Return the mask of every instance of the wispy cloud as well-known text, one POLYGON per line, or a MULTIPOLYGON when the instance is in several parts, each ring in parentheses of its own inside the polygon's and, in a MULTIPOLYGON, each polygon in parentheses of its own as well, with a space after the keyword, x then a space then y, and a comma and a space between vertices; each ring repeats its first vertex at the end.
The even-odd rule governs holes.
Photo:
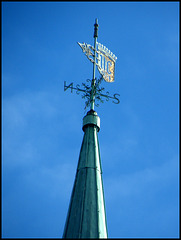
POLYGON ((55 166, 47 167, 43 166, 38 168, 35 168, 27 174, 26 175, 24 179, 25 180, 27 185, 32 189, 29 190, 33 191, 33 189, 36 191, 41 191, 43 195, 47 196, 49 198, 59 199, 63 197, 63 201, 64 201, 68 202, 70 197, 70 189, 72 189, 74 178, 75 172, 75 168, 72 164, 68 163, 62 163, 60 164, 55 166))
POLYGON ((178 186, 178 156, 164 162, 163 164, 151 167, 138 171, 126 174, 122 174, 118 176, 112 176, 107 179, 105 175, 105 181, 107 196, 106 196, 108 201, 115 201, 120 198, 127 197, 136 196, 140 196, 144 193, 145 194, 153 194, 154 196, 161 190, 167 188, 167 186, 170 186, 170 183, 178 186))
MULTIPOLYGON (((48 146, 52 146, 52 152, 53 150, 53 144, 59 144, 52 138, 56 138, 59 132, 60 144, 63 140, 63 138, 66 133, 64 130, 66 124, 73 128, 72 124, 70 124, 71 118, 66 116, 70 114, 66 108, 63 112, 63 105, 59 104, 62 100, 63 103, 63 97, 59 93, 57 89, 49 89, 35 92, 30 92, 18 94, 4 99, 3 102, 3 164, 11 166, 18 165, 34 163, 43 158, 48 146)), ((73 120, 78 122, 78 118, 73 120)), ((69 130, 71 131, 70 127, 67 131, 69 130)))
POLYGON ((37 132, 41 130, 35 125, 39 122, 42 122, 42 125, 46 120, 44 119, 50 119, 56 115, 56 108, 51 104, 53 97, 49 95, 45 92, 40 92, 36 93, 28 93, 16 95, 9 98, 3 99, 3 163, 5 164, 9 163, 11 165, 17 164, 28 163, 37 158, 36 156, 37 152, 35 134, 37 132))
POLYGON ((149 237, 160 237, 164 238, 166 236, 174 237, 178 236, 179 202, 179 190, 178 167, 178 156, 175 156, 171 159, 166 161, 160 165, 154 165, 153 167, 145 168, 141 170, 133 172, 131 171, 126 174, 115 174, 115 176, 108 177, 104 176, 104 182, 105 198, 108 221, 108 226, 112 224, 108 219, 115 218, 115 225, 111 230, 110 234, 114 237, 119 236, 119 235, 133 238, 138 237, 142 238, 149 237), (151 225, 152 230, 149 229, 151 225))

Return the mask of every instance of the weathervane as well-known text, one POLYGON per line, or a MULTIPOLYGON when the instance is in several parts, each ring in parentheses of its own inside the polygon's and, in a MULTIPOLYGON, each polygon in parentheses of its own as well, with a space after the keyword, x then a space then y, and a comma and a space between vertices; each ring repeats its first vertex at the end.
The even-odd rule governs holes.
POLYGON ((119 94, 115 94, 112 96, 110 96, 108 90, 105 95, 103 93, 105 89, 105 88, 99 86, 103 79, 107 82, 114 82, 115 68, 115 62, 117 58, 113 53, 104 46, 101 44, 97 42, 98 34, 98 22, 96 18, 96 21, 94 25, 94 47, 89 44, 77 42, 79 46, 80 46, 87 57, 93 64, 93 76, 92 80, 88 79, 86 81, 92 83, 89 85, 82 83, 83 90, 78 83, 75 88, 74 86, 73 88, 73 82, 66 86, 66 81, 64 81, 64 91, 65 91, 70 88, 72 93, 75 89, 77 94, 81 94, 79 93, 82 92, 82 98, 86 99, 85 106, 85 110, 90 105, 90 109, 94 110, 94 105, 98 107, 100 105, 97 103, 95 103, 96 100, 101 102, 102 103, 104 102, 103 98, 105 98, 107 102, 111 97, 113 99, 113 103, 117 104, 120 102, 117 96, 121 96, 119 94), (98 70, 101 75, 100 79, 97 80, 95 76, 96 68, 97 65, 98 70))

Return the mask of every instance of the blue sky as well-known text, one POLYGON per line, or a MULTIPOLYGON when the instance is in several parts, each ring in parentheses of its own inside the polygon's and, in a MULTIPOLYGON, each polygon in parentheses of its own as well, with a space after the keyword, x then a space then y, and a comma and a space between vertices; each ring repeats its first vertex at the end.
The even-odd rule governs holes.
MULTIPOLYGON (((98 18, 99 27, 98 34, 98 41, 112 51, 117 57, 114 83, 103 82, 102 86, 111 94, 120 93, 120 104, 114 104, 110 101, 100 105, 96 110, 101 120, 101 129, 98 134, 100 146, 103 175, 108 232, 109 238, 167 238, 179 236, 179 78, 179 2, 170 2, 2 2, 2 164, 2 237, 7 238, 41 238, 62 238, 63 231, 78 160, 81 143, 83 138, 82 119, 86 113, 84 109, 84 101, 81 97, 69 91, 64 92, 64 82, 79 84, 92 78, 92 64, 84 55, 76 42, 85 42, 93 45, 93 37, 95 18, 98 18)), ((100 76, 96 71, 96 78, 100 76)))

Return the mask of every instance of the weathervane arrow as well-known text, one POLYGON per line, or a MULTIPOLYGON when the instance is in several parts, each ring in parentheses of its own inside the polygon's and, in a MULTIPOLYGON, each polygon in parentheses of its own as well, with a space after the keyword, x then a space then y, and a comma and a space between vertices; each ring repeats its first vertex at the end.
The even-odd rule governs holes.
POLYGON ((106 94, 103 94, 104 88, 99 86, 103 79, 107 82, 114 82, 115 74, 115 62, 117 58, 113 53, 100 43, 97 43, 98 33, 98 22, 96 18, 96 21, 94 25, 94 47, 89 44, 77 42, 79 46, 80 46, 87 57, 93 64, 93 76, 92 80, 88 79, 87 78, 87 82, 91 82, 91 86, 84 83, 82 83, 82 87, 85 89, 81 89, 79 84, 76 85, 76 88, 73 87, 73 83, 69 84, 67 87, 66 82, 65 80, 64 83, 64 91, 65 91, 70 88, 72 93, 74 89, 78 95, 81 92, 83 92, 82 98, 86 99, 85 106, 85 110, 89 105, 92 110, 94 110, 94 105, 99 106, 99 104, 95 104, 95 100, 99 101, 102 103, 104 102, 103 98, 105 98, 107 102, 110 98, 113 99, 113 103, 117 104, 120 102, 117 96, 121 96, 119 94, 115 94, 112 96, 109 95, 109 92, 106 92, 106 94), (96 82, 95 74, 96 70, 96 65, 101 76, 100 79, 99 78, 96 82), (98 49, 97 51, 97 47, 98 45, 98 49))

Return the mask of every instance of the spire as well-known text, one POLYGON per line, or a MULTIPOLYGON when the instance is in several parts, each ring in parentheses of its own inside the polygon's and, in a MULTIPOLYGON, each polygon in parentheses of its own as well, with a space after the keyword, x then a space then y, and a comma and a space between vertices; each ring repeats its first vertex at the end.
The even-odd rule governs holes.
POLYGON ((97 133, 100 129, 100 119, 96 112, 91 109, 83 119, 83 127, 84 135, 80 152, 76 175, 71 197, 70 203, 65 226, 63 236, 63 238, 107 238, 107 231, 105 210, 104 195, 102 177, 102 171, 101 166, 99 145, 97 133))
POLYGON ((82 83, 81 89, 79 83, 74 88, 73 82, 66 86, 66 81, 64 81, 64 91, 70 88, 72 93, 75 89, 77 94, 82 93, 82 98, 86 99, 85 108, 90 107, 90 111, 88 111, 86 116, 83 119, 83 127, 84 135, 80 152, 78 164, 73 188, 63 234, 63 238, 107 238, 107 229, 105 209, 103 184, 102 179, 102 170, 101 165, 99 145, 97 133, 100 131, 100 118, 94 110, 94 106, 99 107, 98 101, 102 103, 106 100, 113 99, 113 103, 118 104, 119 100, 118 98, 119 94, 109 95, 109 92, 104 93, 105 88, 100 86, 103 79, 107 82, 114 82, 116 56, 100 43, 97 43, 98 33, 98 21, 97 18, 94 27, 94 47, 89 44, 77 42, 87 57, 93 64, 93 80, 87 79, 87 82, 92 84, 82 83), (99 79, 95 78, 96 67, 101 75, 99 79))

